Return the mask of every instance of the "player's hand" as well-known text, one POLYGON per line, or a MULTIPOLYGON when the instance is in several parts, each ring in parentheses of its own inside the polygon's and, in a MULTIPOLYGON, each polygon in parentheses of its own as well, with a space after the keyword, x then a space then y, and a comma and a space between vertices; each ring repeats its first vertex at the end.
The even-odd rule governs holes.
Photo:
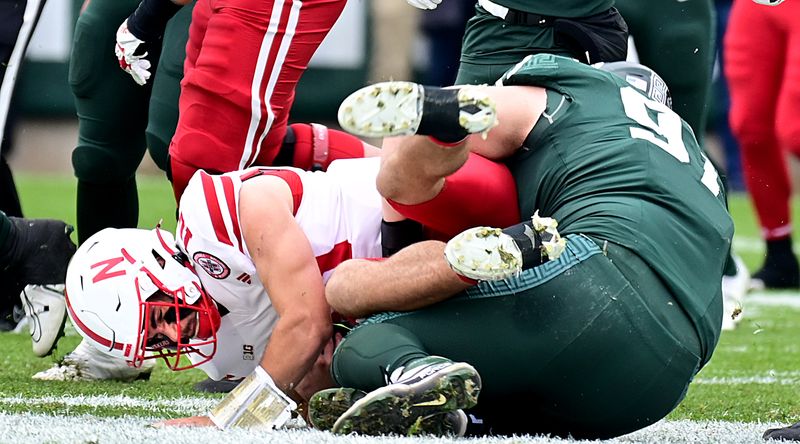
POLYGON ((210 427, 215 426, 208 416, 194 416, 192 417, 180 418, 161 421, 151 424, 151 427, 157 428, 170 427, 210 427))
POLYGON ((752 0, 756 3, 764 5, 772 6, 776 6, 782 3, 785 0, 752 0))
POLYGON ((121 68, 131 76, 137 84, 144 85, 151 76, 149 69, 151 68, 151 62, 147 59, 148 53, 146 43, 132 34, 128 29, 127 18, 120 26, 117 31, 116 36, 115 53, 121 68))
POLYGON ((442 0, 406 0, 408 4, 422 10, 431 10, 436 9, 442 0))

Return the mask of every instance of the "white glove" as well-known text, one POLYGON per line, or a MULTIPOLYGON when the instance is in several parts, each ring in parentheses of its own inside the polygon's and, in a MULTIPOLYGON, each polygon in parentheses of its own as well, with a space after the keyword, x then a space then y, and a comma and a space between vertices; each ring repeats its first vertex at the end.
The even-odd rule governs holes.
MULTIPOLYGON (((440 4, 442 0, 406 0, 408 4, 422 10, 431 10, 436 9, 439 4, 440 4)), ((460 0, 458 1, 464 1, 460 0)))
POLYGON ((137 50, 145 42, 136 37, 128 30, 127 19, 117 29, 116 38, 115 53, 121 68, 131 76, 137 84, 144 85, 151 76, 149 69, 151 68, 151 62, 145 58, 150 54, 146 51, 140 54, 136 54, 137 50))
POLYGON ((785 0, 753 0, 754 2, 759 4, 772 6, 776 6, 782 3, 785 0))

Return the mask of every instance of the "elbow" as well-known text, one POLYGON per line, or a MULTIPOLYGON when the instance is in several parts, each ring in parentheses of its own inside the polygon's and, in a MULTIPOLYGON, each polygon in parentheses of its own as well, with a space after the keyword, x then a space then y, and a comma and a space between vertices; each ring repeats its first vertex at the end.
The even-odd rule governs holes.
POLYGON ((320 319, 310 324, 311 326, 308 331, 309 336, 309 340, 320 345, 320 349, 329 341, 333 334, 332 324, 330 318, 330 314, 323 319, 320 319))

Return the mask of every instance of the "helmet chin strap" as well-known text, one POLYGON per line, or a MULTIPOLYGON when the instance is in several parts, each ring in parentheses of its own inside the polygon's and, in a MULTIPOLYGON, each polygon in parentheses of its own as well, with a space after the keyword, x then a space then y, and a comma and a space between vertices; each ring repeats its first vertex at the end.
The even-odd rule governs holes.
POLYGON ((209 297, 208 311, 207 309, 208 316, 204 316, 201 311, 197 311, 197 325, 196 332, 194 337, 203 340, 210 338, 216 333, 219 328, 221 321, 221 317, 216 305, 209 297))

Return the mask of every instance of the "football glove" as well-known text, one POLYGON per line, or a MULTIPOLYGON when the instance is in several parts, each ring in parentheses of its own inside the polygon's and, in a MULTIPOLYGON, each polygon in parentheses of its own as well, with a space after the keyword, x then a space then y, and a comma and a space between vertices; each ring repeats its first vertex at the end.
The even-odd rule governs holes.
POLYGON ((131 33, 128 28, 128 20, 126 19, 117 30, 116 37, 115 53, 121 68, 130 75, 137 84, 144 85, 151 76, 151 63, 147 58, 149 54, 146 43, 131 33))
POLYGON ((442 0, 406 0, 408 4, 422 10, 431 10, 436 9, 442 0))
POLYGON ((759 4, 772 6, 776 6, 782 3, 785 0, 753 0, 754 2, 759 4))

